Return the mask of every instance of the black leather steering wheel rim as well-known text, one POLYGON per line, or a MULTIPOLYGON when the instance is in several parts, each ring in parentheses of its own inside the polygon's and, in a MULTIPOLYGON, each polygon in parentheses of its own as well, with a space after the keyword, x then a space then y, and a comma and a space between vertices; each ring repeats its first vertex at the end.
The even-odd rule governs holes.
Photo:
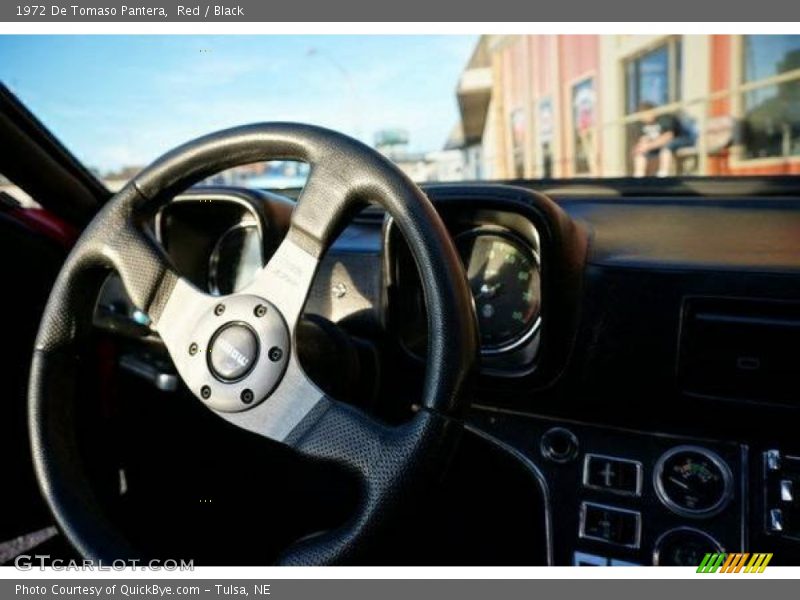
MULTIPOLYGON (((356 515, 341 528, 294 545, 280 558, 282 564, 337 564, 358 560, 358 550, 377 537, 405 494, 431 474, 452 449, 460 428, 457 418, 468 399, 465 392, 477 355, 478 339, 472 299, 460 260, 444 225, 424 193, 392 163, 369 147, 338 133, 313 126, 285 123, 263 123, 226 130, 187 143, 160 158, 115 195, 85 230, 62 267, 43 315, 32 362, 29 390, 29 427, 36 475, 44 496, 62 530, 83 557, 109 560, 139 556, 106 515, 82 467, 76 437, 76 344, 89 330, 95 279, 110 269, 117 270, 134 304, 149 315, 189 388, 216 413, 238 426, 288 444, 308 457, 338 462, 362 479, 364 492, 356 515), (349 215, 368 201, 381 205, 403 232, 420 271, 429 322, 428 361, 420 409, 410 421, 397 427, 381 424, 360 411, 325 396, 303 379, 293 350, 294 330, 319 260, 349 215), (180 191, 210 175, 233 166, 278 158, 309 162, 312 172, 294 211, 288 235, 253 286, 230 300, 207 297, 186 283, 174 270, 163 252, 143 230, 141 221, 180 191), (207 333, 218 326, 212 304, 229 301, 230 310, 248 311, 264 298, 272 314, 281 314, 290 342, 279 369, 259 361, 245 380, 258 394, 251 407, 237 404, 240 387, 207 378, 198 362, 184 351, 190 339, 211 346, 207 333)), ((282 330, 277 318, 272 329, 252 321, 262 345, 282 330)))

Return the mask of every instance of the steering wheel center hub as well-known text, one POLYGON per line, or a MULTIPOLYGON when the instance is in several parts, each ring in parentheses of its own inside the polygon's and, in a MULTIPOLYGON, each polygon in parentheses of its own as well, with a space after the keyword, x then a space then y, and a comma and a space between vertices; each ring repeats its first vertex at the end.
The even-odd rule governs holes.
POLYGON ((186 352, 174 357, 176 366, 182 378, 195 395, 213 409, 226 412, 237 412, 253 408, 270 396, 282 379, 291 355, 289 330, 281 313, 275 305, 262 297, 252 294, 239 294, 222 298, 210 305, 199 317, 185 342, 186 352))

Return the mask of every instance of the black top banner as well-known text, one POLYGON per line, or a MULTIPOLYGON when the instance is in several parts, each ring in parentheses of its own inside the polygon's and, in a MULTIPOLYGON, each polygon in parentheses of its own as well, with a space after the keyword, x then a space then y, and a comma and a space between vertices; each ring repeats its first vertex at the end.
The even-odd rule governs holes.
POLYGON ((783 0, 664 0, 544 0, 523 2, 519 0, 406 0, 399 1, 353 0, 305 0, 301 2, 287 2, 283 0, 217 0, 212 3, 189 0, 133 0, 129 3, 105 0, 57 0, 24 4, 14 0, 4 0, 0 5, 0 21, 33 22, 467 22, 785 22, 800 21, 800 3, 783 0))

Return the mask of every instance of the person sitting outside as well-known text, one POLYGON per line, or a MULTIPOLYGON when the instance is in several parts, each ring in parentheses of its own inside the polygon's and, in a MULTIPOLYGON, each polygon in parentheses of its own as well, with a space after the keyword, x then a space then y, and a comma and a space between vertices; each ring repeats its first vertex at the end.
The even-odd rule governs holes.
POLYGON ((695 137, 676 114, 668 113, 657 115, 655 111, 656 105, 651 102, 645 101, 640 104, 639 109, 643 114, 640 124, 641 132, 640 137, 633 151, 635 177, 644 177, 647 173, 647 169, 651 160, 657 159, 658 163, 656 175, 660 177, 667 177, 672 173, 675 152, 681 148, 694 146, 695 142, 695 137))

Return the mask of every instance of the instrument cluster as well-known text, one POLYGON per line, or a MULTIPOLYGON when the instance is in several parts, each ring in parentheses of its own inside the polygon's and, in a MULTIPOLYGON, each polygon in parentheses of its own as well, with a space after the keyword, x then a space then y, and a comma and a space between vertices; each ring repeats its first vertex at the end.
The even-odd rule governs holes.
MULTIPOLYGON (((526 218, 511 212, 477 210, 442 214, 461 258, 474 300, 480 335, 482 362, 486 369, 495 369, 507 372, 528 370, 535 361, 538 352, 542 322, 542 271, 540 238, 536 227, 526 218)), ((424 357, 427 344, 427 319, 421 283, 413 259, 397 228, 390 221, 387 235, 388 275, 390 282, 390 315, 398 325, 397 334, 404 348, 413 356, 424 357)))

